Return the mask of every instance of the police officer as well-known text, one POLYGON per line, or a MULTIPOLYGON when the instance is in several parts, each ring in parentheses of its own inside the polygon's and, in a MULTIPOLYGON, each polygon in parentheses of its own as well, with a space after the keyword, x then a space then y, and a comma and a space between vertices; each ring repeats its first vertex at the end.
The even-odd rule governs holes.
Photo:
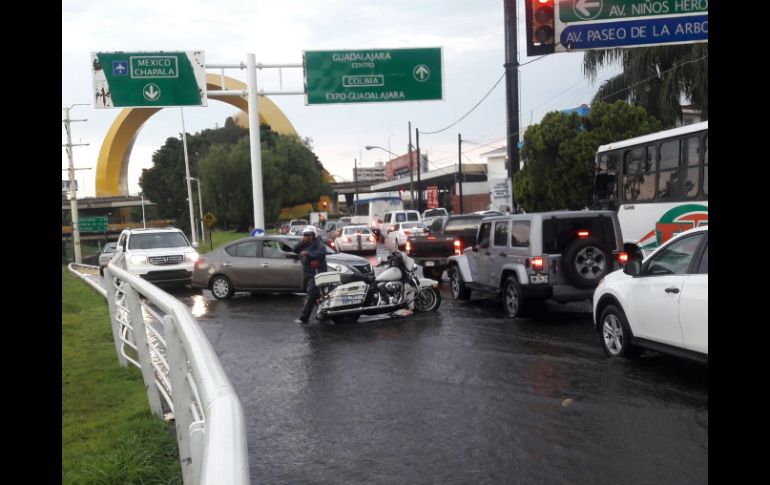
POLYGON ((312 310, 316 302, 320 296, 320 291, 316 285, 314 278, 316 274, 327 271, 326 256, 326 249, 325 245, 321 239, 317 237, 317 232, 315 226, 309 225, 302 230, 302 234, 303 238, 295 248, 295 252, 301 257, 303 268, 304 278, 303 285, 307 295, 307 299, 304 306, 302 314, 294 323, 298 323, 307 324, 312 310))

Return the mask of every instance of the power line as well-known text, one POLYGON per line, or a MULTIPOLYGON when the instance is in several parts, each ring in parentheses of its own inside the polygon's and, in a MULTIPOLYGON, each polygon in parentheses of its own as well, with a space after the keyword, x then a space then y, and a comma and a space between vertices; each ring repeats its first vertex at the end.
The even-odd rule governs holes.
POLYGON ((419 133, 426 135, 435 134, 440 133, 450 128, 458 123, 464 119, 469 115, 486 99, 505 76, 505 72, 500 76, 500 77, 489 90, 471 109, 455 122, 439 130, 435 131, 422 131, 419 133))

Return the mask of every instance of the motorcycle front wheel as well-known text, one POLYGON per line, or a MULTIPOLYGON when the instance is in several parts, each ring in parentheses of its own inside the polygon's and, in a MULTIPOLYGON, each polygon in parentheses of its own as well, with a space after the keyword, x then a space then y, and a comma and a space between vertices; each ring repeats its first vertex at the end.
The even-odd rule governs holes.
POLYGON ((437 311, 441 302, 441 296, 438 290, 432 287, 424 288, 417 294, 414 303, 414 311, 437 311))

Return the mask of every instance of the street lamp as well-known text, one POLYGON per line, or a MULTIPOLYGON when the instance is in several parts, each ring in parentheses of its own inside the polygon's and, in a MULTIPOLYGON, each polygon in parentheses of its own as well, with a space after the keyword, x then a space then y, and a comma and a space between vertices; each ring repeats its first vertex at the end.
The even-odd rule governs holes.
POLYGON ((203 220, 202 201, 200 182, 199 178, 189 177, 191 181, 196 181, 198 189, 199 207, 200 218, 201 230, 201 239, 204 239, 204 224, 203 220))
MULTIPOLYGON (((413 208, 414 200, 413 172, 412 160, 411 153, 411 145, 409 145, 410 151, 409 169, 410 183, 410 208, 413 208)), ((396 157, 399 156, 388 150, 379 146, 365 146, 365 150, 379 149, 384 151, 396 157)))

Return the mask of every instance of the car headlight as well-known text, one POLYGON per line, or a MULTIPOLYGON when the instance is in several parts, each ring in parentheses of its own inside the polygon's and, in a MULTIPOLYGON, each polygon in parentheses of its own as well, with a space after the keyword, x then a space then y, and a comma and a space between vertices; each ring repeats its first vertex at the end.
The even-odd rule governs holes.
POLYGON ((129 259, 130 263, 133 264, 146 264, 147 262, 147 257, 144 255, 131 255, 129 259))
POLYGON ((341 273, 353 273, 353 271, 346 266, 336 263, 327 263, 327 266, 331 269, 332 269, 341 273))
POLYGON ((185 260, 191 262, 195 262, 199 258, 199 254, 197 252, 193 251, 191 252, 185 253, 185 260))

